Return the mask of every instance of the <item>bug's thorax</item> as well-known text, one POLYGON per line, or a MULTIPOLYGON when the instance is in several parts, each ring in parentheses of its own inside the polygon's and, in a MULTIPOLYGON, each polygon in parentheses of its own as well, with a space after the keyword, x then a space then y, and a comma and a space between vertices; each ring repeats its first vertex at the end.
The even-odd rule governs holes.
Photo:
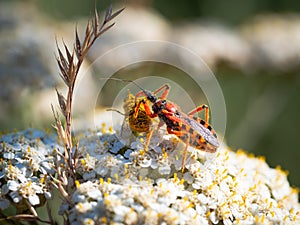
POLYGON ((179 108, 177 105, 171 102, 164 99, 159 99, 152 105, 152 109, 155 114, 166 124, 166 126, 176 130, 179 129, 179 124, 175 119, 174 121, 174 117, 180 117, 179 108))
POLYGON ((164 99, 159 99, 152 105, 152 109, 155 114, 167 113, 171 115, 176 114, 178 113, 180 109, 179 108, 177 105, 164 99))

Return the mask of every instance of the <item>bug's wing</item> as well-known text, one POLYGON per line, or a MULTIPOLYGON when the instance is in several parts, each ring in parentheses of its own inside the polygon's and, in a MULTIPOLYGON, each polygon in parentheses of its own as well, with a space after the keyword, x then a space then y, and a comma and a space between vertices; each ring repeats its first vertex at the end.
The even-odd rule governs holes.
POLYGON ((130 136, 132 135, 132 131, 129 125, 128 118, 125 117, 122 124, 120 135, 122 139, 129 140, 130 136))
POLYGON ((181 117, 187 124, 188 125, 192 128, 204 138, 207 142, 216 147, 219 147, 219 143, 218 140, 212 131, 201 124, 197 121, 185 115, 181 117))

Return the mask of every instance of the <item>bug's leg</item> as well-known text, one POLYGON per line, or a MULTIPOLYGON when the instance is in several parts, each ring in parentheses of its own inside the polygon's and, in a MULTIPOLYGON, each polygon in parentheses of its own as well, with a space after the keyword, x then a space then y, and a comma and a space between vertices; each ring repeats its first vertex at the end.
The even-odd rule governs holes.
POLYGON ((143 101, 139 101, 136 107, 135 106, 134 118, 136 119, 138 115, 138 112, 141 106, 142 102, 143 101))
MULTIPOLYGON (((159 97, 162 99, 166 99, 170 90, 170 86, 167 84, 162 85, 160 88, 159 88, 153 91, 153 95, 155 95, 161 91, 163 90, 163 92, 161 96, 159 97)), ((136 99, 139 97, 144 96, 146 97, 145 91, 140 91, 135 95, 136 99)))
POLYGON ((182 158, 182 166, 181 170, 183 174, 185 167, 185 163, 186 159, 187 151, 189 144, 190 138, 189 134, 185 132, 172 130, 169 126, 167 129, 167 130, 169 134, 174 134, 179 137, 182 137, 180 136, 186 135, 185 146, 185 147, 182 158))
POLYGON ((154 94, 155 95, 161 91, 163 90, 163 92, 161 96, 159 97, 162 99, 166 99, 170 90, 170 86, 168 84, 164 84, 164 85, 157 89, 153 92, 154 94))
POLYGON ((157 116, 156 114, 151 112, 151 110, 149 106, 145 100, 140 100, 142 101, 139 101, 135 109, 134 116, 134 118, 137 118, 139 110, 141 106, 142 103, 143 105, 146 113, 149 117, 153 118, 157 116))
POLYGON ((203 104, 204 105, 199 106, 193 110, 188 113, 189 116, 201 111, 204 109, 205 109, 205 122, 208 123, 209 119, 209 107, 207 105, 203 104))
POLYGON ((147 134, 147 138, 146 141, 144 148, 144 152, 147 152, 148 150, 148 149, 152 135, 154 130, 152 126, 147 134))
POLYGON ((137 99, 137 98, 142 96, 146 97, 146 95, 144 91, 140 91, 135 95, 135 99, 137 99))
POLYGON ((189 144, 190 138, 189 134, 187 134, 187 138, 185 142, 185 147, 184 152, 182 158, 182 167, 181 172, 183 173, 185 168, 185 164, 187 151, 189 144))
POLYGON ((155 128, 158 129, 164 125, 165 123, 163 121, 159 121, 158 126, 155 128))

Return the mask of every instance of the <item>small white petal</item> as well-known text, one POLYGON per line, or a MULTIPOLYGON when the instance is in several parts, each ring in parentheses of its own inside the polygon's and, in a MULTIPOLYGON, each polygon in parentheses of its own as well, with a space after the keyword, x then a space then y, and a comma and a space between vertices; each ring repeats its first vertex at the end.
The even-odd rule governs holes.
POLYGON ((108 168, 101 165, 99 165, 95 170, 96 173, 101 176, 105 176, 108 172, 108 168))
POLYGON ((194 180, 193 176, 189 173, 185 173, 183 179, 184 177, 184 179, 188 184, 192 184, 194 180))
POLYGON ((7 182, 7 186, 9 190, 13 191, 17 191, 20 186, 20 185, 17 181, 13 180, 10 180, 7 182))
POLYGON ((209 216, 209 218, 213 224, 218 224, 219 220, 217 216, 215 211, 212 211, 209 216))
POLYGON ((115 154, 119 152, 124 146, 121 142, 115 142, 112 148, 109 150, 110 152, 115 154))
POLYGON ((162 154, 162 148, 158 146, 154 146, 153 149, 156 153, 161 154, 162 154))
POLYGON ((25 175, 23 174, 19 174, 18 179, 21 183, 26 183, 27 181, 27 179, 25 175))
POLYGON ((224 193, 226 194, 230 194, 230 189, 228 185, 225 181, 223 181, 218 185, 220 186, 220 190, 224 193))
POLYGON ((229 219, 224 219, 223 221, 224 225, 232 225, 234 223, 229 219))
POLYGON ((133 151, 129 149, 125 151, 124 156, 124 157, 128 159, 129 157, 130 159, 130 155, 133 151))
POLYGON ((207 209, 208 208, 203 205, 196 204, 196 210, 199 215, 205 215, 207 209))
POLYGON ((39 167, 39 171, 43 174, 47 174, 47 172, 45 168, 41 167, 39 167))
POLYGON ((171 170, 171 167, 168 165, 163 165, 165 166, 160 166, 158 169, 158 171, 161 175, 170 174, 171 170))
POLYGON ((86 197, 85 196, 84 194, 77 194, 77 193, 73 195, 73 200, 75 203, 82 202, 84 201, 86 197))
MULTIPOLYGON (((54 170, 51 166, 51 164, 45 161, 44 160, 41 164, 41 167, 49 173, 52 174, 54 173, 54 170)), ((45 174, 47 173, 42 173, 45 174)))
MULTIPOLYGON (((89 218, 85 218, 82 223, 84 225, 94 225, 95 223, 93 219, 89 218)), ((74 224, 73 222, 72 224, 74 224)))
POLYGON ((45 193, 44 191, 44 194, 46 198, 47 199, 51 199, 52 195, 51 192, 46 191, 45 193))
POLYGON ((203 194, 201 192, 198 196, 198 200, 203 204, 207 204, 209 200, 209 198, 203 194))
POLYGON ((152 159, 151 166, 149 166, 153 169, 159 168, 158 167, 159 165, 157 161, 153 160, 152 159))
POLYGON ((145 209, 142 205, 135 203, 134 202, 131 206, 136 212, 141 213, 144 211, 145 211, 145 209))
POLYGON ((197 181, 193 183, 192 182, 192 187, 197 190, 201 188, 201 183, 197 181))
POLYGON ((94 199, 99 200, 102 198, 102 193, 99 191, 101 190, 95 189, 93 190, 92 190, 87 193, 89 197, 94 199))
POLYGON ((43 192, 43 188, 41 186, 34 182, 34 178, 33 181, 31 185, 31 186, 35 191, 35 193, 42 194, 43 192))
POLYGON ((91 203, 93 202, 85 202, 83 203, 79 203, 75 205, 75 209, 80 213, 85 213, 89 211, 93 208, 93 205, 91 203))
POLYGON ((38 196, 36 195, 31 195, 31 197, 30 195, 28 199, 31 205, 38 205, 40 202, 40 200, 38 196))
POLYGON ((14 159, 15 158, 15 154, 12 152, 7 152, 3 154, 3 157, 6 159, 14 159))
POLYGON ((11 146, 12 150, 17 151, 21 151, 22 149, 22 145, 19 143, 15 143, 11 146))
POLYGON ((139 158, 138 162, 141 167, 150 167, 152 162, 152 160, 149 156, 149 159, 148 157, 144 157, 140 159, 139 158))
POLYGON ((12 192, 9 194, 13 201, 13 202, 18 203, 22 200, 22 198, 19 194, 18 192, 13 192, 15 191, 12 192))

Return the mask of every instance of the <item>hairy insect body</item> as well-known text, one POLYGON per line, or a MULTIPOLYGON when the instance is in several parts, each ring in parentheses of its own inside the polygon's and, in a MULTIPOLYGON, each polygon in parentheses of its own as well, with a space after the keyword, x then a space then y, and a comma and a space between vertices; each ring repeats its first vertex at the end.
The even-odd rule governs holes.
POLYGON ((136 111, 137 103, 135 96, 128 91, 128 96, 124 99, 124 103, 123 108, 125 112, 125 120, 127 120, 131 130, 134 132, 139 132, 137 133, 144 132, 149 132, 151 128, 152 124, 152 120, 147 114, 144 107, 142 105, 138 110, 136 116, 135 115, 136 111))
POLYGON ((140 102, 144 101, 145 97, 140 98, 136 98, 128 89, 128 94, 126 98, 124 100, 123 108, 125 113, 124 114, 125 118, 124 118, 121 130, 121 137, 125 138, 125 139, 129 138, 132 134, 132 133, 136 136, 138 136, 146 132, 147 136, 147 137, 144 148, 145 153, 148 149, 150 142, 150 140, 154 130, 153 127, 153 120, 147 113, 144 106, 139 104, 141 103, 140 102))

